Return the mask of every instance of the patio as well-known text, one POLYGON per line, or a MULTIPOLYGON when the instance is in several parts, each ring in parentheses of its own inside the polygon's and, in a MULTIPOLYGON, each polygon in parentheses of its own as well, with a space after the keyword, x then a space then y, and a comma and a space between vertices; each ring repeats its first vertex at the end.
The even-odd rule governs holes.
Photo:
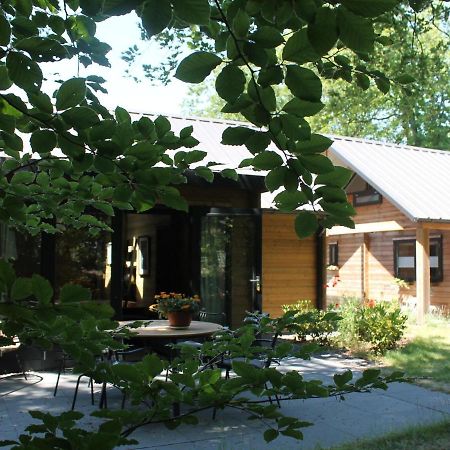
MULTIPOLYGON (((304 429, 304 441, 300 443, 290 438, 281 437, 266 445, 262 435, 265 427, 257 421, 248 421, 243 413, 230 409, 218 412, 216 421, 211 421, 211 412, 207 411, 200 415, 200 424, 196 426, 181 426, 174 430, 169 430, 162 425, 155 425, 141 428, 131 436, 140 442, 132 449, 223 449, 292 449, 297 448, 314 449, 318 446, 327 447, 365 437, 376 436, 405 427, 435 422, 450 418, 450 395, 431 391, 409 384, 391 384, 388 391, 378 391, 368 394, 350 394, 344 402, 333 398, 288 401, 281 404, 284 414, 300 417, 304 420, 313 422, 314 426, 304 429)), ((36 410, 58 413, 70 409, 76 379, 74 375, 62 375, 57 396, 52 397, 57 373, 41 372, 31 375, 27 382, 21 377, 0 380, 0 419, 1 439, 15 439, 32 420, 27 411, 36 410), (37 374, 43 378, 40 382, 37 374)), ((281 364, 280 370, 300 370, 306 377, 328 379, 336 372, 349 368, 356 371, 366 368, 368 364, 364 360, 350 359, 335 354, 318 357, 308 361, 289 359, 281 364)), ((77 402, 77 409, 86 414, 92 411, 86 380, 81 386, 77 402)), ((121 395, 118 390, 111 387, 108 391, 108 405, 112 408, 120 408, 121 395)), ((83 419, 85 425, 94 424, 96 419, 87 416, 83 419)), ((95 385, 96 403, 100 396, 100 385, 95 385)))

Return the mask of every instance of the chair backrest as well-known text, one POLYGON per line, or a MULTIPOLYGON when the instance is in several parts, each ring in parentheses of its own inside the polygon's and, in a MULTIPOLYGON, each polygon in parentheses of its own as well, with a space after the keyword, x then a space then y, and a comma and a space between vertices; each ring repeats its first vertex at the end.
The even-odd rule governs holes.
POLYGON ((213 313, 215 312, 210 312, 203 310, 202 309, 199 313, 199 319, 200 321, 217 323, 221 325, 224 325, 226 320, 226 314, 223 312, 213 313))

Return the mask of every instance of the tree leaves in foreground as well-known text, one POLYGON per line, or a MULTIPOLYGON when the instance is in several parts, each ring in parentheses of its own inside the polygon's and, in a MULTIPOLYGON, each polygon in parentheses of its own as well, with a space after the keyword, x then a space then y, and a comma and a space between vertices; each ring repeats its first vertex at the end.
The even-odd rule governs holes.
MULTIPOLYGON (((98 93, 106 93, 105 80, 96 74, 97 65, 109 67, 108 53, 112 47, 96 37, 97 22, 132 13, 140 18, 143 35, 181 50, 161 70, 189 83, 200 83, 216 70, 218 93, 227 101, 222 110, 243 116, 251 125, 228 127, 221 139, 231 145, 245 145, 253 156, 240 164, 263 172, 268 190, 280 189, 275 201, 282 211, 292 212, 302 207, 294 226, 301 237, 313 234, 318 227, 330 227, 337 224, 352 226, 353 208, 346 201, 343 188, 351 172, 333 165, 322 153, 331 142, 312 131, 308 120, 324 108, 322 79, 350 79, 355 71, 363 89, 370 82, 386 93, 392 83, 409 84, 409 77, 396 79, 367 64, 371 51, 386 43, 382 33, 392 22, 388 14, 402 2, 386 0, 376 2, 343 0, 327 3, 317 0, 177 0, 169 1, 1 0, 0 5, 0 201, 0 222, 31 234, 63 232, 68 226, 95 234, 108 226, 91 211, 97 210, 112 217, 116 209, 145 212, 158 203, 187 212, 189 206, 176 187, 186 182, 186 171, 193 167, 197 175, 211 182, 215 176, 210 167, 201 164, 204 154, 190 126, 175 134, 167 117, 135 116, 119 106, 110 112, 98 98, 98 93), (60 80, 55 93, 50 86, 51 74, 72 59, 79 68, 69 79, 60 80), (284 85, 291 91, 289 99, 277 93, 284 85)), ((272 423, 264 435, 268 442, 281 434, 301 439, 300 429, 308 425, 297 418, 286 417, 265 400, 269 394, 287 398, 312 398, 384 387, 399 377, 384 378, 372 371, 353 384, 338 379, 333 387, 306 380, 297 372, 279 373, 274 367, 256 372, 248 362, 233 365, 237 377, 225 381, 215 367, 199 369, 199 360, 191 353, 181 352, 181 357, 174 362, 168 383, 157 376, 168 364, 152 356, 129 368, 101 363, 94 357, 107 348, 114 350, 120 347, 109 329, 123 337, 130 336, 109 319, 113 313, 109 305, 93 303, 87 290, 71 284, 62 287, 59 300, 53 303, 54 288, 42 277, 16 278, 9 264, 0 260, 0 299, 1 329, 8 339, 16 335, 25 343, 51 349, 55 344, 75 359, 77 371, 91 374, 96 381, 109 382, 126 391, 132 404, 147 400, 149 410, 107 411, 95 413, 105 420, 95 432, 77 428, 78 413, 55 416, 33 413, 43 423, 32 425, 16 448, 59 446, 65 448, 114 448, 137 427, 158 420, 173 428, 182 423, 196 424, 195 413, 205 408, 235 406, 245 409, 251 416, 272 423), (173 418, 170 413, 174 401, 187 406, 188 413, 173 418), (261 399, 254 403, 246 398, 248 392, 261 399)), ((251 359, 259 349, 253 345, 255 330, 248 326, 203 347, 212 357, 222 350, 251 359)), ((277 319, 263 320, 264 332, 280 332, 289 325, 289 314, 277 319)), ((287 355, 306 357, 312 352, 307 346, 296 351, 286 345, 274 350, 277 359, 287 355)), ((416 13, 427 2, 410 1, 416 13)), ((236 179, 236 172, 229 169, 222 175, 236 179)), ((148 61, 147 70, 154 71, 158 62, 148 61)))

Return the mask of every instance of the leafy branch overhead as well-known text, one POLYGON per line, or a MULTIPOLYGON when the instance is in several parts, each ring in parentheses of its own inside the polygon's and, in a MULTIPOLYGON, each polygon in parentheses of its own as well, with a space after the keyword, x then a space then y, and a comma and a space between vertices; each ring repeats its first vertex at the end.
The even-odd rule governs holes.
MULTIPOLYGON (((380 17, 400 5, 400 0, 358 1, 348 0, 324 2, 319 0, 237 1, 180 0, 142 1, 33 1, 6 0, 1 3, 0 121, 2 146, 7 157, 1 164, 0 218, 35 234, 43 230, 54 233, 65 226, 89 227, 92 232, 106 226, 89 213, 92 207, 112 216, 115 208, 144 211, 159 203, 182 210, 188 209, 176 186, 186 182, 185 172, 196 158, 189 157, 198 143, 193 129, 185 130, 177 137, 171 130, 170 122, 166 118, 132 117, 122 107, 110 112, 102 105, 96 94, 105 91, 105 80, 95 74, 95 64, 109 66, 108 55, 111 46, 96 37, 96 22, 136 11, 147 38, 160 39, 169 32, 175 40, 179 32, 198 36, 192 53, 179 41, 184 57, 178 64, 174 76, 187 83, 200 83, 214 70, 218 71, 216 86, 218 94, 227 102, 223 111, 239 113, 254 125, 245 133, 233 126, 223 135, 223 142, 246 146, 255 156, 241 164, 267 171, 266 183, 269 190, 282 189, 276 200, 280 209, 287 211, 303 208, 295 224, 299 236, 307 236, 319 228, 337 224, 352 226, 352 208, 346 203, 342 189, 349 175, 340 182, 342 169, 336 168, 323 154, 332 142, 312 132, 307 120, 322 110, 322 79, 329 77, 330 67, 338 64, 345 73, 345 61, 337 54, 346 47, 361 61, 356 70, 359 81, 374 78, 382 91, 390 84, 389 74, 367 70, 364 62, 381 41, 380 17), (83 69, 73 78, 63 81, 53 96, 47 86, 47 64, 76 58, 83 69), (293 98, 284 103, 277 97, 274 87, 286 85, 293 98), (184 157, 174 157, 173 150, 182 149, 184 157), (51 221, 58 209, 58 222, 51 221)), ((197 174, 210 181, 215 177, 208 166, 197 168, 197 174)), ((411 83, 411 77, 405 75, 396 79, 396 83, 411 83)), ((416 10, 420 5, 415 1, 412 5, 416 10)))

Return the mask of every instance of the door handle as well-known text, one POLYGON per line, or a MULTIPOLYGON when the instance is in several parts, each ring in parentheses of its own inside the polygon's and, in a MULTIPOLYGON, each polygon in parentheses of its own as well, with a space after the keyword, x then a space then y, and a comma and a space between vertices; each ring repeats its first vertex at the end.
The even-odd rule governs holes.
POLYGON ((258 276, 256 276, 252 279, 248 280, 251 282, 256 284, 255 285, 256 292, 261 292, 261 278, 258 274, 258 276))

